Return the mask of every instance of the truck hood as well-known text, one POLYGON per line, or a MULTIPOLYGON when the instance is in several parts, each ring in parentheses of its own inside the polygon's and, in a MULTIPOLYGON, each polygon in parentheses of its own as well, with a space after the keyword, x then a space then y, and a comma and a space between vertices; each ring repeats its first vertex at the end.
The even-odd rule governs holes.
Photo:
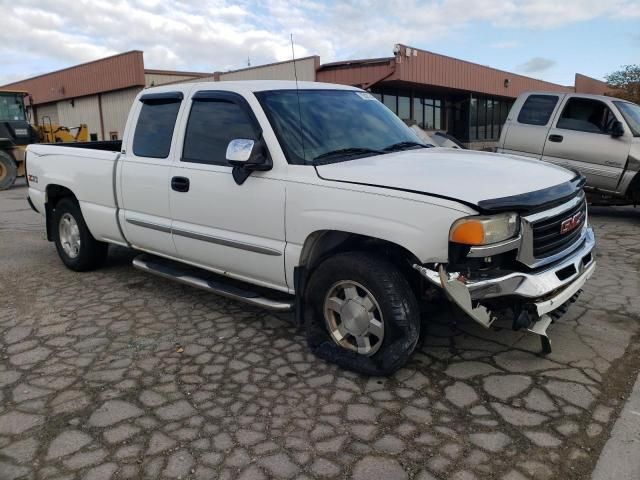
POLYGON ((316 166, 318 174, 322 179, 407 191, 456 200, 484 211, 514 209, 519 210, 529 210, 573 194, 582 184, 576 173, 549 163, 518 156, 466 150, 439 148, 409 150, 316 166))

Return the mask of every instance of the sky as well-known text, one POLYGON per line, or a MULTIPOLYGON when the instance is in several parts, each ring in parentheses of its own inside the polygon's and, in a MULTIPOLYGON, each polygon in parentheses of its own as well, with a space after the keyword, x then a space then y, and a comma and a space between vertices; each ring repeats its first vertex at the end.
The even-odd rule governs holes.
POLYGON ((145 68, 214 72, 291 59, 290 33, 294 36, 295 56, 320 55, 322 63, 349 59, 392 56, 393 46, 398 43, 565 85, 573 85, 576 71, 600 79, 625 64, 640 63, 640 0, 381 0, 324 1, 316 0, 266 0, 262 1, 200 0, 0 0, 3 23, 0 33, 0 85, 29 77, 130 50, 144 50, 145 68))

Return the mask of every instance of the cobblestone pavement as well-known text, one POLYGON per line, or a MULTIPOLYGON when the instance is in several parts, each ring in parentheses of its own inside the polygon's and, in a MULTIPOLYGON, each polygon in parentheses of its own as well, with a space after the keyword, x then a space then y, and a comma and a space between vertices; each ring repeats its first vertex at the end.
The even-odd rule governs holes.
POLYGON ((444 326, 444 314, 433 316, 425 343, 409 365, 391 378, 365 378, 317 360, 308 353, 302 336, 284 318, 138 272, 129 265, 132 253, 114 248, 105 269, 80 275, 63 268, 52 244, 45 241, 41 219, 25 203, 26 188, 15 188, 0 195, 0 479, 119 479, 130 478, 259 479, 263 478, 448 479, 506 479, 587 478, 639 367, 640 257, 640 211, 591 209, 599 241, 598 271, 568 315, 550 328, 555 352, 545 358, 537 354, 540 343, 532 336, 504 329, 488 332, 467 324, 456 331, 444 326))

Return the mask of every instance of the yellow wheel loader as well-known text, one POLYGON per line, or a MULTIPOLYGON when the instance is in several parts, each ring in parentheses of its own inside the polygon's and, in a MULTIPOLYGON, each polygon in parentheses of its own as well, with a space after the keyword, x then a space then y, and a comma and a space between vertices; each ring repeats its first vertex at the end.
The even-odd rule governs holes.
POLYGON ((44 124, 37 127, 32 126, 28 121, 24 101, 27 92, 11 90, 0 90, 0 190, 6 189, 13 185, 16 178, 25 175, 25 153, 27 145, 34 143, 76 142, 88 140, 88 125, 82 124, 78 127, 71 129, 53 124, 47 116, 43 118, 44 124))

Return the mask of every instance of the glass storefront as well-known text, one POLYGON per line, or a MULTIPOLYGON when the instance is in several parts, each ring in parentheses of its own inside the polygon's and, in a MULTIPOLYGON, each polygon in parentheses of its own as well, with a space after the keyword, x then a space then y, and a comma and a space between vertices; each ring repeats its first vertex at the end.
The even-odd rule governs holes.
POLYGON ((445 130, 462 142, 493 141, 498 140, 513 100, 472 94, 455 94, 445 95, 447 102, 447 111, 445 117, 444 98, 415 91, 385 88, 374 88, 371 93, 374 96, 408 124, 415 124, 426 130, 445 130))
POLYGON ((495 141, 499 139, 501 131, 513 102, 511 99, 500 99, 491 97, 471 95, 469 98, 457 103, 455 108, 458 109, 455 116, 459 123, 455 127, 455 131, 454 135, 463 141, 468 142, 488 140, 495 141), (468 125, 464 124, 468 119, 468 125))
POLYGON ((423 95, 416 92, 409 92, 400 90, 384 89, 373 89, 372 94, 403 120, 410 124, 413 123, 426 130, 441 130, 443 123, 442 99, 423 95))

